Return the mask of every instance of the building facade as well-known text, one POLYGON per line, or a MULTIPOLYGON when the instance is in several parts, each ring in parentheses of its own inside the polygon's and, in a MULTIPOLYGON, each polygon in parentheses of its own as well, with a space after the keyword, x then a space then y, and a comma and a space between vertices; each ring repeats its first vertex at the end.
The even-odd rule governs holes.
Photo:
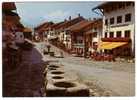
POLYGON ((89 56, 93 53, 96 52, 100 52, 99 47, 100 42, 102 33, 102 26, 103 22, 102 24, 102 19, 96 19, 92 20, 92 25, 89 31, 86 32, 85 37, 86 41, 85 39, 85 43, 86 47, 85 45, 86 51, 87 54, 85 55, 89 56))
POLYGON ((60 42, 62 42, 69 51, 71 48, 71 35, 68 29, 66 28, 68 28, 84 20, 85 20, 82 16, 81 17, 79 13, 78 16, 78 17, 71 19, 71 16, 70 16, 68 21, 63 24, 62 25, 60 32, 59 38, 60 42))
POLYGON ((41 41, 39 40, 43 41, 46 37, 47 39, 47 37, 49 30, 48 28, 54 24, 53 22, 45 22, 41 24, 34 28, 35 38, 35 39, 41 41))
POLYGON ((85 35, 87 31, 91 30, 92 22, 93 21, 84 20, 66 29, 70 32, 71 38, 70 42, 71 44, 71 49, 72 53, 74 53, 80 56, 85 56, 85 54, 87 50, 85 50, 86 46, 85 48, 85 42, 86 38, 85 35))
POLYGON ((115 55, 116 56, 129 56, 134 55, 135 51, 135 11, 134 2, 106 2, 102 4, 93 9, 95 11, 97 9, 99 9, 103 14, 103 32, 101 42, 102 40, 102 44, 100 44, 100 49, 104 52, 109 52, 115 55))

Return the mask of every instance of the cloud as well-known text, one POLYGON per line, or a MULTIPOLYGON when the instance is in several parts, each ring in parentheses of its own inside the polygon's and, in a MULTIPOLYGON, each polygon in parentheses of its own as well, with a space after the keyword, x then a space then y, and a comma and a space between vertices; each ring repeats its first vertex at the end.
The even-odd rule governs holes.
POLYGON ((67 11, 57 10, 56 11, 48 13, 48 14, 44 16, 44 19, 50 21, 61 21, 68 17, 69 15, 70 17, 70 12, 67 11))

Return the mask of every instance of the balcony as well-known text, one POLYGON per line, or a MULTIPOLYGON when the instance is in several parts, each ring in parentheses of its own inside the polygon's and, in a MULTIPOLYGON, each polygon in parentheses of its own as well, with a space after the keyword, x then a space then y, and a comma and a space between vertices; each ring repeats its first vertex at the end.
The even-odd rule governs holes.
POLYGON ((96 29, 92 29, 91 32, 94 33, 99 31, 96 29))
POLYGON ((98 38, 96 37, 94 37, 93 40, 93 42, 98 42, 98 38))
POLYGON ((79 48, 84 48, 84 43, 77 43, 73 44, 74 47, 79 48))
POLYGON ((125 38, 121 37, 123 38, 102 38, 100 39, 104 42, 131 42, 131 39, 129 38, 125 38))

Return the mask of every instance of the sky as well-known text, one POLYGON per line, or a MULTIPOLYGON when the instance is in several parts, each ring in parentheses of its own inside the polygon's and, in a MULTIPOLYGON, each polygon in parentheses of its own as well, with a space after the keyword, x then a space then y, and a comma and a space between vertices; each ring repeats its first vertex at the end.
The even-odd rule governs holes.
POLYGON ((37 26, 44 22, 50 21, 57 22, 64 21, 64 19, 68 19, 70 15, 72 19, 78 16, 78 13, 85 18, 89 19, 90 18, 100 17, 100 16, 93 12, 92 13, 92 8, 102 3, 103 2, 97 1, 86 2, 78 1, 80 2, 76 2, 72 1, 74 2, 17 2, 15 3, 17 8, 17 12, 21 18, 21 21, 24 25, 25 26, 32 28, 37 26))

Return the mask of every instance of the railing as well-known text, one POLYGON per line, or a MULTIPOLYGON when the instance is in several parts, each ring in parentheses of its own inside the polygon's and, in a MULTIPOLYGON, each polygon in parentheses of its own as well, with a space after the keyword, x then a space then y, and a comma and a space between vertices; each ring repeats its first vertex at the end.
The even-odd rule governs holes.
POLYGON ((75 47, 82 47, 83 48, 84 47, 84 43, 76 43, 72 45, 75 47))
POLYGON ((97 32, 99 31, 96 29, 92 29, 91 31, 92 33, 97 32))

